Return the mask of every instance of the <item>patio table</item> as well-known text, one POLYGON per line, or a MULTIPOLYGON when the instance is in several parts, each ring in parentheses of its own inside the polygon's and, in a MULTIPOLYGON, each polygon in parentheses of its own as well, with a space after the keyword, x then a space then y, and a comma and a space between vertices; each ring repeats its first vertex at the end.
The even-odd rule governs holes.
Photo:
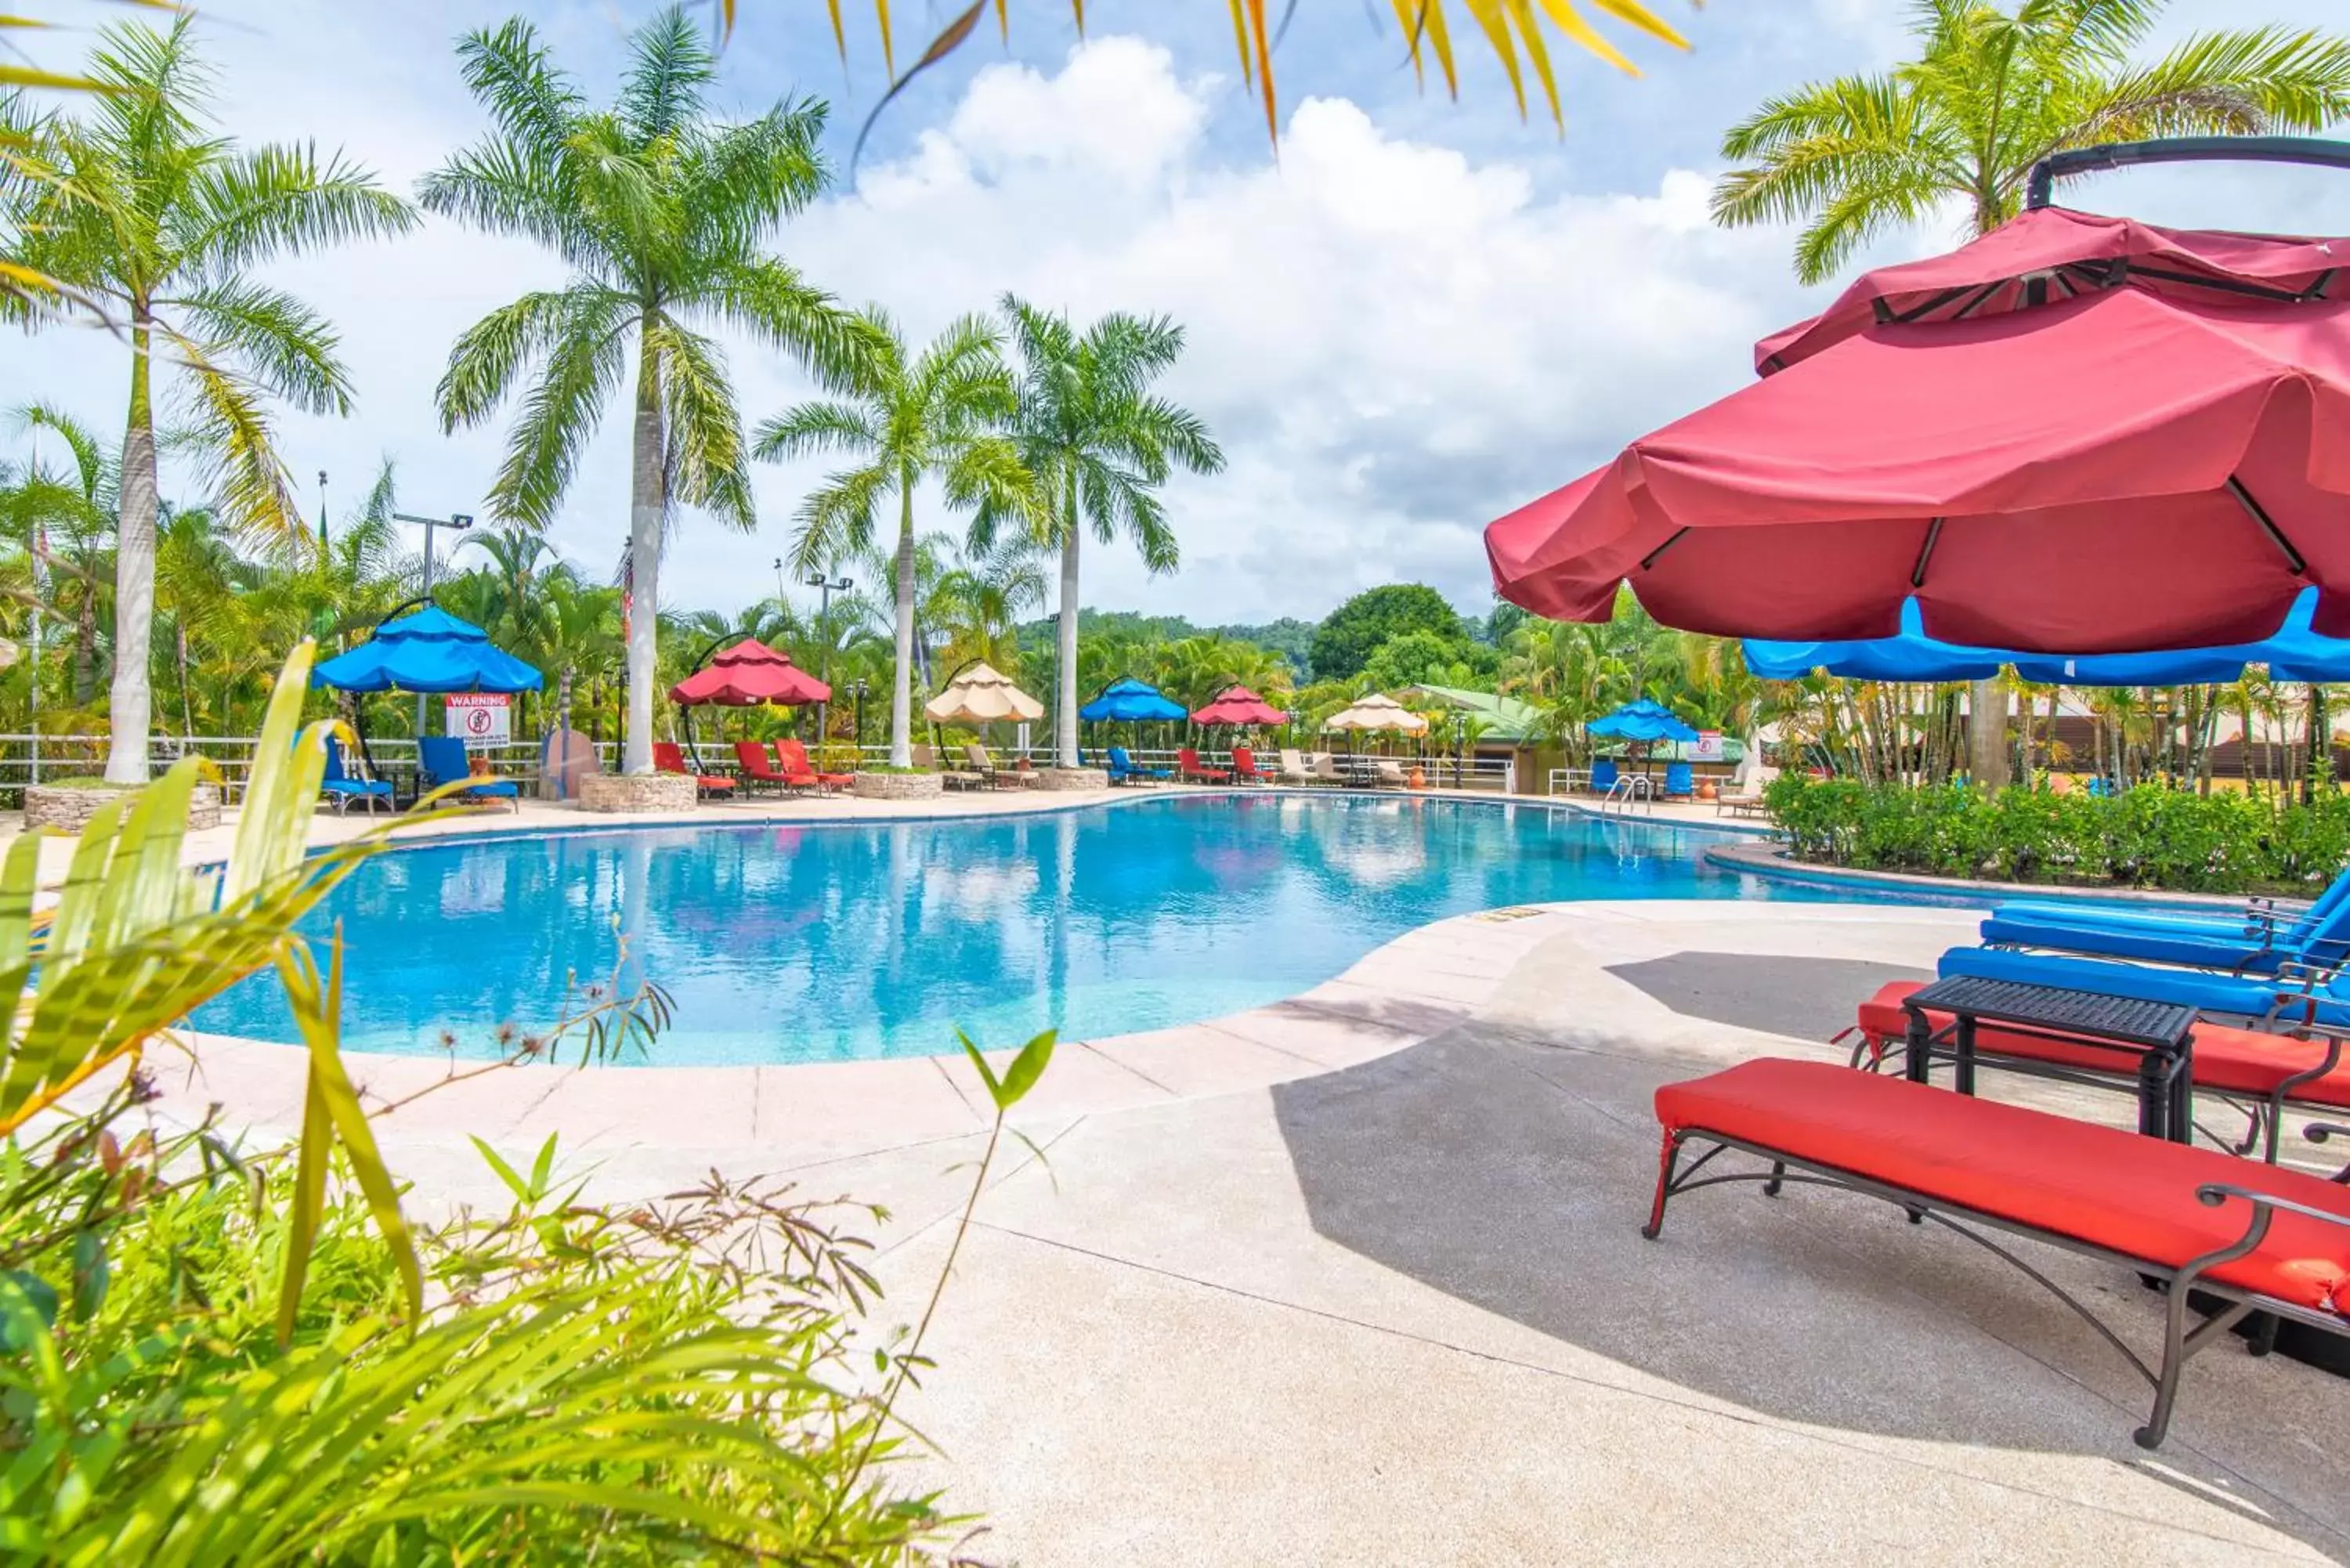
POLYGON ((2185 1144, 2192 1139, 2191 1067, 2194 1008, 2068 988, 1964 975, 1939 981, 1905 998, 1907 1077, 1923 1084, 1936 1057, 1955 1063, 1958 1092, 1974 1095, 1977 1067, 1985 1065, 2093 1087, 2112 1087, 2110 1075, 1983 1050, 1978 1044, 1978 1023, 1989 1022, 2013 1033, 2112 1050, 2119 1057, 2135 1060, 2140 1133, 2185 1144), (1927 1016, 1932 1011, 1950 1013, 1953 1022, 1936 1032, 1927 1016))

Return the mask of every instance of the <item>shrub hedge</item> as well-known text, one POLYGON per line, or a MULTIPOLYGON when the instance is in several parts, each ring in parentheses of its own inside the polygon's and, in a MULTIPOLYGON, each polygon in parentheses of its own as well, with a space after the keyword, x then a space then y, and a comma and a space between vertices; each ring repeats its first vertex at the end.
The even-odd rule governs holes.
POLYGON ((1796 859, 1848 867, 2017 882, 2100 884, 2215 893, 2265 892, 2311 895, 2333 878, 2350 857, 2350 796, 2331 792, 2309 805, 2275 804, 2239 794, 2201 794, 2147 784, 2114 796, 2061 795, 2018 786, 1991 795, 1959 786, 1917 788, 1785 774, 1769 785, 1766 799, 1796 859))

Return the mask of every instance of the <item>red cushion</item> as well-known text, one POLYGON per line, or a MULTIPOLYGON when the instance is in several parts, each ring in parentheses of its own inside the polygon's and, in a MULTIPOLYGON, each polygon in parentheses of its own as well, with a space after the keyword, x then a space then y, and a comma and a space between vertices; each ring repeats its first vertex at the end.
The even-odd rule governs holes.
POLYGON ((2350 1318, 2350 1190, 2308 1175, 2050 1114, 1819 1063, 1762 1059, 1657 1091, 1656 1112, 1667 1131, 1711 1131, 2053 1234, 2066 1236, 2137 1260, 2174 1268, 2238 1240, 2251 1217, 2245 1203, 2204 1206, 2195 1193, 2205 1183, 2234 1183, 2344 1217, 2341 1226, 2280 1211, 2260 1250, 2209 1272, 2215 1282, 2350 1318))
MULTIPOLYGON (((2193 1039, 2193 1082, 2198 1088, 2265 1097, 2284 1079, 2322 1064, 2328 1044, 2205 1023, 2197 1024, 2193 1039)), ((2123 1074, 2135 1073, 2138 1054, 2084 1041, 2071 1044, 2012 1033, 1987 1023, 1977 1028, 1977 1044, 1984 1049, 2036 1061, 2123 1074)), ((1906 1033, 1908 1015, 1901 1001, 1922 987, 1922 982, 1899 981, 1888 982, 1859 1008, 1858 1025, 1864 1033, 1897 1051, 1906 1033)), ((2295 1088, 2292 1102, 2350 1108, 2350 1051, 2324 1076, 2295 1088)), ((1937 1031, 1951 1023, 1949 1014, 1929 1012, 1929 1020, 1937 1031)))

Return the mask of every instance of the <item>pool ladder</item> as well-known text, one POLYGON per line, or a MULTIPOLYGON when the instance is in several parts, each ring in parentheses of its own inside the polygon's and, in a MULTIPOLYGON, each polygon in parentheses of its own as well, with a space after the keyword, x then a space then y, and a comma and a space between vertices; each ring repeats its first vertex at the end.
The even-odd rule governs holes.
POLYGON ((1603 817, 1612 813, 1628 817, 1636 805, 1644 806, 1648 815, 1652 815, 1657 794, 1653 782, 1646 774, 1620 776, 1603 798, 1598 811, 1603 817))

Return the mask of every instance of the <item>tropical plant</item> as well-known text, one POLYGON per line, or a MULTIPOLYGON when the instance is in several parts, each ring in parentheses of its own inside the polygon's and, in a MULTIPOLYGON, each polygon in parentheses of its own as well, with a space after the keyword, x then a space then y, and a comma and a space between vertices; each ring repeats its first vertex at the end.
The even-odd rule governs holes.
POLYGON ((821 104, 784 101, 746 123, 719 124, 706 111, 717 64, 708 41, 681 8, 670 7, 636 31, 617 104, 592 109, 524 20, 469 35, 459 47, 466 84, 496 124, 492 139, 458 154, 422 182, 424 206, 481 229, 528 237, 559 253, 574 275, 565 288, 530 293, 477 322, 458 339, 437 394, 445 429, 474 424, 518 392, 521 406, 488 502, 494 514, 542 527, 556 516, 595 429, 637 350, 632 421, 626 772, 650 773, 660 602, 658 580, 662 541, 678 505, 697 506, 742 529, 755 525, 742 426, 722 348, 694 323, 716 322, 792 356, 827 387, 843 386, 873 350, 869 331, 764 247, 776 227, 823 188, 821 104))
MULTIPOLYGON (((1987 234, 2019 212, 2032 166, 2062 149, 2150 137, 2322 129, 2350 113, 2350 40, 2276 26, 2194 34, 2150 62, 2137 57, 2167 9, 2166 0, 2026 0, 2011 11, 1977 0, 1922 0, 1914 12, 1918 57, 1887 73, 1816 82, 1771 100, 1724 135, 1723 155, 1738 163, 1715 187, 1712 214, 1725 225, 1802 222, 1794 259, 1806 284, 1826 280, 1868 241, 1956 204, 1972 234, 1987 234)), ((1996 679, 1975 682, 1970 701, 1970 767, 1977 783, 1994 786, 2007 776, 2007 702, 1996 679)))
POLYGON ((816 454, 841 454, 854 464, 833 473, 800 504, 789 560, 798 571, 828 569, 842 557, 875 548, 881 506, 894 500, 898 515, 891 565, 895 613, 889 765, 910 766, 916 594, 915 492, 924 482, 936 482, 950 509, 1032 518, 1041 512, 1034 478, 1003 428, 1016 409, 1013 380, 1001 357, 1002 334, 993 323, 976 316, 960 318, 911 357, 894 321, 876 308, 864 313, 872 346, 863 368, 846 382, 842 398, 804 402, 764 423, 756 433, 756 455, 775 461, 816 454))
MULTIPOLYGON (((1044 312, 1009 295, 1003 302, 1019 351, 1020 375, 1014 435, 1042 501, 1042 538, 1060 551, 1055 752, 1060 767, 1076 766, 1080 545, 1087 532, 1105 545, 1123 535, 1135 544, 1151 573, 1173 571, 1180 552, 1157 492, 1178 466, 1198 474, 1222 472, 1224 457, 1196 414, 1148 389, 1180 358, 1183 330, 1168 319, 1112 313, 1079 333, 1065 315, 1044 312)), ((990 548, 1005 520, 1000 508, 983 507, 974 524, 973 545, 990 548)))
POLYGON ((36 609, 55 615, 71 628, 72 700, 76 709, 88 711, 95 701, 102 634, 111 628, 117 471, 95 431, 54 406, 33 404, 14 411, 13 423, 31 436, 48 435, 63 447, 68 463, 57 466, 34 456, 0 491, 0 529, 26 554, 26 597, 36 609))
POLYGON ((1309 655, 1315 680, 1348 680, 1361 673, 1376 649, 1393 638, 1413 631, 1430 632, 1449 645, 1467 642, 1461 618, 1437 590, 1423 584, 1381 585, 1356 595, 1332 611, 1316 628, 1309 655))
POLYGON ((299 523, 273 441, 265 393, 312 413, 348 413, 351 400, 330 327, 292 296, 245 275, 254 265, 304 250, 407 231, 411 210, 338 154, 322 162, 307 144, 243 150, 207 130, 211 80, 193 47, 192 19, 182 15, 165 32, 137 25, 107 29, 87 71, 101 86, 78 116, 49 118, 32 132, 35 153, 58 178, 36 189, 21 229, 25 264, 68 285, 124 327, 130 355, 129 405, 120 463, 120 510, 116 550, 116 641, 106 777, 122 784, 147 781, 158 489, 153 387, 157 366, 174 368, 224 519, 241 529, 283 530, 299 523))

